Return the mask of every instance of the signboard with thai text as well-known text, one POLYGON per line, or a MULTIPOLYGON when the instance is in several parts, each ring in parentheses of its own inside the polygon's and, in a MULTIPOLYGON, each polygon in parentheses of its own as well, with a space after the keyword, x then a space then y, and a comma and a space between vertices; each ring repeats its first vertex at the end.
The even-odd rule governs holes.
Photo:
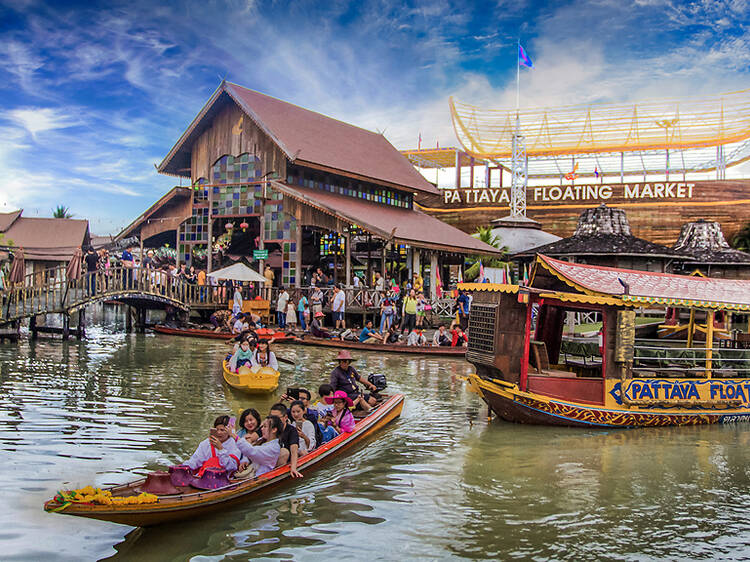
POLYGON ((253 258, 256 259, 267 259, 268 257, 268 250, 263 249, 265 250, 253 250, 253 258))

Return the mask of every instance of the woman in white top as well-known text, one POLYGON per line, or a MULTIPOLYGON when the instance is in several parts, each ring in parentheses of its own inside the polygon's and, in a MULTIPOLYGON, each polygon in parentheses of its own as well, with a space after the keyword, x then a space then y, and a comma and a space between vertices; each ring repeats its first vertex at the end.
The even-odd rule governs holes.
POLYGON ((304 418, 306 411, 303 401, 295 400, 291 404, 290 408, 292 420, 297 429, 299 436, 299 455, 302 456, 313 450, 316 446, 315 430, 312 422, 304 418))
POLYGON ((251 368, 270 367, 277 371, 279 370, 276 356, 270 349, 269 343, 266 341, 259 341, 251 360, 251 368))
POLYGON ((276 466, 281 448, 278 437, 282 430, 282 423, 279 417, 275 416, 268 416, 261 425, 261 430, 264 441, 261 445, 251 445, 245 438, 239 438, 236 443, 237 447, 243 456, 243 461, 239 468, 244 469, 248 463, 252 463, 255 468, 255 475, 259 476, 274 469, 276 466))

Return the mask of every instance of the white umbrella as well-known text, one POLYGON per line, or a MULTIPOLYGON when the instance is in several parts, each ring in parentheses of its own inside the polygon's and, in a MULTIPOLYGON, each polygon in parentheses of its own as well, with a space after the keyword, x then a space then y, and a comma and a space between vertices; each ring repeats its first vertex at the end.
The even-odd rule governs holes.
POLYGON ((260 282, 264 282, 266 281, 265 277, 246 265, 240 262, 210 273, 208 277, 219 279, 227 279, 239 281, 260 282))

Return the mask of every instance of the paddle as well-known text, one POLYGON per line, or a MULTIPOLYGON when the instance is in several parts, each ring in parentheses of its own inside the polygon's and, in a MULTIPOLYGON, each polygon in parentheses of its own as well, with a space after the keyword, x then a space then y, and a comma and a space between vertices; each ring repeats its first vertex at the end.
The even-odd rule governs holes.
POLYGON ((278 362, 283 363, 285 363, 291 365, 296 365, 296 362, 292 360, 277 356, 276 358, 278 362))

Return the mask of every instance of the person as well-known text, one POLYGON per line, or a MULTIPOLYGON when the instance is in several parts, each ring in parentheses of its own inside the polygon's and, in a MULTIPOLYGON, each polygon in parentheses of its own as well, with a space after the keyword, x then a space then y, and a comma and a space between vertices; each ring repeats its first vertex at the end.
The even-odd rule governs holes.
POLYGON ((196 284, 197 280, 197 274, 194 266, 192 265, 191 265, 186 275, 185 280, 190 284, 196 284))
POLYGON ((231 357, 228 364, 231 371, 236 373, 241 366, 250 366, 252 369, 253 363, 253 356, 255 352, 251 345, 250 341, 247 339, 243 339, 240 343, 238 348, 231 357))
POLYGON ((378 291, 384 291, 385 289, 385 280, 381 275, 379 272, 375 272, 375 289, 378 291))
POLYGON ((282 287, 279 293, 277 300, 277 305, 276 309, 277 313, 277 323, 279 327, 282 331, 286 326, 286 322, 287 304, 290 298, 288 293, 284 287, 282 287))
POLYGON ((289 299, 286 310, 286 323, 289 330, 296 330, 297 318, 296 307, 293 299, 289 299))
POLYGON ((408 335, 407 340, 407 346, 423 346, 427 345, 427 340, 421 328, 417 328, 408 335))
POLYGON ((327 412, 332 410, 332 406, 326 401, 326 397, 333 395, 334 390, 332 386, 328 383, 324 383, 319 386, 318 390, 319 400, 311 407, 318 412, 318 416, 321 417, 327 412))
POLYGON ((318 279, 318 285, 324 286, 328 285, 330 280, 329 279, 328 275, 325 274, 319 266, 316 271, 318 279))
POLYGON ((257 346, 252 355, 252 367, 255 368, 269 367, 277 371, 279 370, 277 359, 275 355, 270 349, 269 341, 259 340, 257 346))
POLYGON ((424 287, 424 282, 423 278, 419 272, 414 272, 413 276, 412 287, 416 293, 422 292, 424 287))
POLYGON ((255 444, 262 436, 261 427, 261 421, 259 412, 253 408, 247 408, 240 415, 238 425, 240 429, 238 431, 236 435, 238 439, 244 439, 251 444, 255 444))
POLYGON ((121 255, 121 263, 123 268, 125 268, 124 275, 124 288, 132 288, 133 276, 132 270, 135 265, 134 259, 132 254, 133 246, 129 244, 123 251, 121 255))
POLYGON ((308 322, 305 316, 305 311, 308 306, 308 300, 306 296, 302 294, 298 301, 297 306, 297 310, 299 323, 302 330, 306 331, 308 322))
POLYGON ((319 311, 315 313, 314 318, 310 326, 310 333, 315 337, 321 338, 328 339, 332 338, 332 334, 326 330, 322 326, 322 320, 324 316, 323 311, 319 311))
POLYGON ((316 437, 313 422, 306 418, 307 409, 301 400, 296 400, 291 403, 289 410, 291 414, 292 421, 297 428, 299 440, 299 454, 304 455, 313 450, 316 446, 316 437))
POLYGON ((385 338, 385 343, 390 344, 399 344, 401 339, 401 335, 396 326, 394 325, 389 328, 389 329, 385 338))
POLYGON ((233 315, 237 316, 242 312, 243 308, 243 299, 241 291, 239 285, 235 285, 234 289, 233 298, 232 311, 233 315))
POLYGON ((275 274, 269 265, 267 264, 264 271, 265 283, 265 293, 266 295, 265 300, 271 300, 271 289, 273 286, 275 278, 275 274))
POLYGON ((412 332, 416 325, 416 313, 417 301, 414 289, 411 289, 408 294, 404 297, 402 307, 402 313, 403 317, 401 326, 402 330, 407 329, 412 332))
POLYGON ((205 302, 206 290, 205 288, 206 284, 206 271, 202 269, 197 272, 197 284, 199 287, 199 298, 200 302, 205 302))
POLYGON ((339 434, 344 432, 348 433, 353 431, 356 423, 353 415, 349 408, 353 407, 353 402, 343 390, 338 390, 333 393, 333 396, 326 398, 326 402, 330 400, 334 407, 333 411, 326 415, 324 423, 328 426, 333 427, 339 434))
POLYGON ((353 275, 352 284, 353 288, 358 289, 360 288, 360 280, 359 276, 355 273, 353 275))
POLYGON ((367 320, 359 335, 359 343, 383 343, 383 336, 379 333, 373 330, 373 325, 371 320, 367 320))
POLYGON ((434 332, 432 346, 452 346, 452 336, 448 333, 446 329, 445 324, 440 324, 437 331, 434 332))
POLYGON ((304 324, 304 330, 307 331, 307 328, 310 324, 310 310, 309 305, 306 301, 305 303, 303 312, 302 312, 304 324))
POLYGON ((235 440, 232 436, 228 427, 230 418, 226 415, 220 415, 214 420, 213 427, 209 437, 201 442, 191 457, 183 463, 194 471, 199 471, 198 476, 202 475, 204 468, 219 467, 226 469, 230 474, 238 469, 242 454, 238 448, 235 440))
POLYGON ((376 404, 376 399, 369 395, 362 394, 357 384, 359 382, 365 385, 372 391, 376 390, 376 386, 360 376, 351 364, 353 360, 348 350, 343 350, 338 353, 337 359, 339 364, 332 372, 330 378, 330 384, 334 390, 343 390, 352 401, 354 405, 363 410, 368 411, 376 404))
POLYGON ((210 315, 209 322, 215 327, 214 332, 224 331, 231 332, 232 328, 230 324, 231 319, 232 315, 231 311, 227 310, 219 310, 210 315))
POLYGON ((155 255, 153 250, 148 250, 145 257, 142 262, 142 267, 147 270, 153 270, 155 267, 155 255))
MULTIPOLYGON (((260 476, 280 466, 279 461, 281 450, 281 445, 279 437, 283 427, 281 419, 275 415, 269 415, 261 425, 261 430, 263 443, 254 445, 250 443, 245 439, 239 439, 237 442, 237 449, 243 456, 243 462, 241 468, 247 467, 247 463, 252 463, 255 469, 255 475, 260 476)), ((302 475, 296 472, 298 476, 302 475)), ((295 474, 291 475, 295 478, 295 474)))
POLYGON ((270 415, 279 417, 282 425, 279 435, 280 450, 277 466, 281 466, 289 462, 290 464, 290 476, 297 478, 302 477, 302 474, 297 471, 297 467, 299 448, 299 436, 296 428, 288 423, 287 408, 281 403, 277 403, 272 406, 270 410, 270 415))
POLYGON ((345 319, 346 297, 345 292, 338 286, 334 286, 334 295, 332 308, 333 314, 333 318, 335 322, 335 329, 345 329, 345 319))
POLYGON ((86 265, 88 289, 89 289, 89 295, 94 295, 96 292, 96 271, 97 273, 100 258, 92 246, 88 246, 86 255, 84 257, 84 261, 86 265))
POLYGON ((421 329, 422 327, 425 316, 425 308, 427 301, 423 293, 419 292, 417 295, 416 312, 416 327, 421 329))
POLYGON ((462 328, 459 323, 451 332, 452 337, 451 347, 460 347, 468 345, 468 339, 462 328))
POLYGON ((380 333, 382 334, 390 329, 395 311, 395 308, 390 298, 384 298, 381 303, 381 310, 380 333))
POLYGON ((233 334, 239 334, 245 331, 249 330, 250 327, 248 322, 246 321, 246 317, 244 313, 239 313, 233 325, 231 330, 233 334))
POLYGON ((456 302, 459 318, 459 322, 462 330, 466 329, 468 325, 469 305, 469 298, 463 290, 460 290, 456 302))
MULTIPOLYGON (((314 318, 318 317, 319 311, 322 316, 324 300, 324 295, 320 287, 316 286, 310 298, 311 306, 312 313, 314 318)), ((323 318, 321 315, 320 320, 320 326, 323 327, 323 318)))

